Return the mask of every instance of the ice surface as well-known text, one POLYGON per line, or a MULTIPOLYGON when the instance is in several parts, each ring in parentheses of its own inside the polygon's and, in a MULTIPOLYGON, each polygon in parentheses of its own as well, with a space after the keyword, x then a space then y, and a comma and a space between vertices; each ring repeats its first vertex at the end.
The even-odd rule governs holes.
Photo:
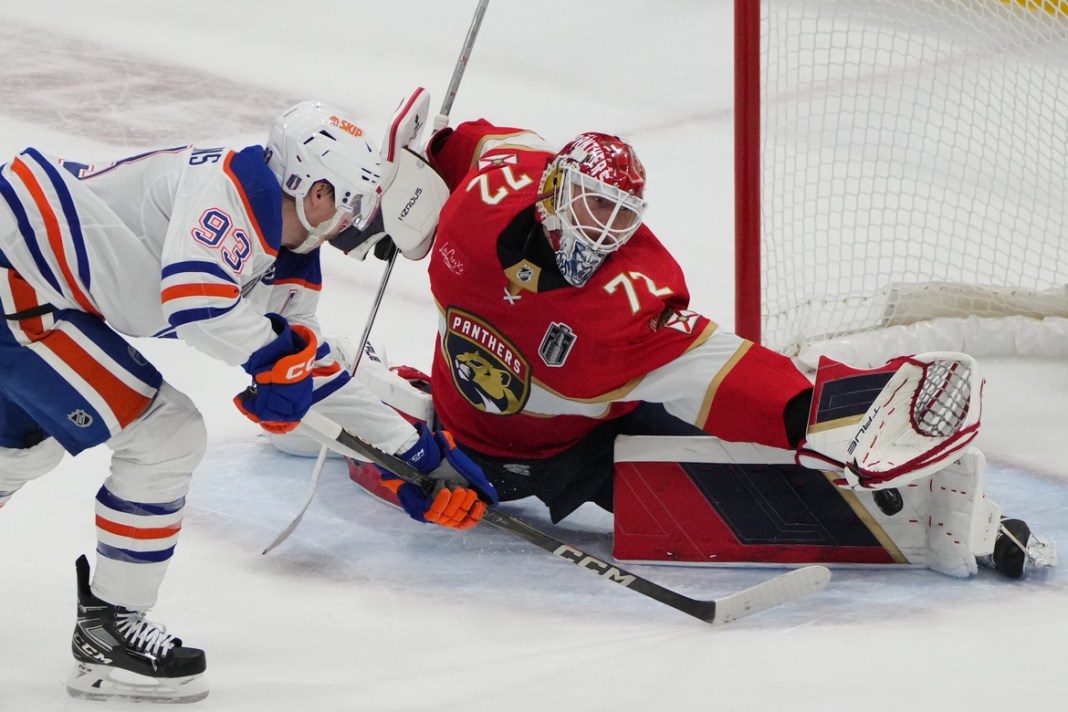
MULTIPOLYGON (((717 630, 561 562, 542 551, 485 526, 461 535, 417 524, 355 489, 338 460, 329 460, 317 497, 293 537, 268 556, 259 554, 296 513, 313 461, 279 454, 229 404, 246 377, 177 343, 138 342, 173 384, 191 395, 207 416, 211 448, 194 482, 181 541, 153 616, 208 653, 211 694, 197 709, 236 711, 459 710, 937 710, 1064 709, 1068 693, 1062 662, 1068 649, 1068 573, 1062 568, 1013 584, 987 571, 965 582, 924 571, 839 571, 823 593, 717 630)), ((5 4, 0 36, 0 154, 9 155, 28 144, 81 160, 107 160, 143 149, 191 142, 240 145, 263 140, 269 119, 294 100, 316 97, 351 107, 372 132, 380 132, 397 102, 416 84, 427 87, 439 106, 475 2, 320 2, 305 4, 245 0, 173 2, 43 0, 5 4)), ((728 326, 733 313, 730 1, 496 1, 491 3, 452 115, 534 128, 555 144, 589 128, 620 133, 634 141, 650 174, 649 222, 686 267, 695 307, 728 326)), ((27 486, 0 513, 0 712, 130 709, 70 700, 64 690, 75 601, 73 560, 94 547, 93 496, 108 469, 106 449, 66 459, 57 471, 27 486)), ((989 494, 1007 510, 1063 543, 1068 541, 1068 443, 1068 369, 1062 361, 984 361, 988 382, 982 445, 991 464, 989 494)), ((401 262, 395 270, 372 337, 392 360, 427 368, 436 319, 422 264, 401 262)), ((321 316, 327 332, 359 337, 383 265, 329 255, 321 316)), ((627 567, 693 597, 713 597, 759 582, 773 571, 627 567)), ((534 504, 507 507, 563 540, 607 558, 610 551, 610 517, 589 505, 555 528, 534 504)))

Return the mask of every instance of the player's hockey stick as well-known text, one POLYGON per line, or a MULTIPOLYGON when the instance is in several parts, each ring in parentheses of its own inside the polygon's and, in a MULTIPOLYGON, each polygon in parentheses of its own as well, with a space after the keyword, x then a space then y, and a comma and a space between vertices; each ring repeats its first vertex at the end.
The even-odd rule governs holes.
MULTIPOLYGON (((565 560, 604 578, 713 625, 721 625, 758 612, 793 601, 823 588, 831 578, 831 572, 824 566, 806 566, 772 578, 757 585, 717 599, 701 600, 688 597, 590 555, 574 546, 568 545, 516 518, 493 508, 487 508, 482 521, 525 540, 565 560)), ((382 451, 323 416, 310 412, 297 429, 345 456, 371 460, 407 481, 429 490, 434 484, 433 480, 399 459, 382 451)))
MULTIPOLYGON (((479 0, 451 78, 447 93, 434 123, 435 130, 445 127, 461 80, 465 72, 470 55, 488 5, 489 0, 479 0)), ((300 508, 293 520, 261 553, 265 555, 286 540, 301 522, 314 497, 325 462, 328 448, 323 445, 318 455, 300 508)), ((371 328, 374 322, 399 251, 394 247, 388 256, 379 288, 364 330, 354 362, 349 371, 354 375, 367 344, 371 328)))
MULTIPOLYGON (((320 449, 300 507, 296 515, 287 526, 261 553, 265 555, 278 546, 288 538, 301 522, 314 497, 325 463, 329 448, 323 445, 320 449)), ((388 258, 371 311, 365 325, 352 365, 349 370, 350 374, 354 374, 366 349, 371 329, 373 325, 395 262, 397 251, 394 247, 388 258)))

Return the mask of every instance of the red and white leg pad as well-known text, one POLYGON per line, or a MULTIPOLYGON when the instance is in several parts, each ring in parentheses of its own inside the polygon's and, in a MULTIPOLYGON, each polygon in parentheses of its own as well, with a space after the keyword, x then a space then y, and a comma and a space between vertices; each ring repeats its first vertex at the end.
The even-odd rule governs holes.
POLYGON ((616 442, 614 557, 621 560, 716 565, 810 564, 926 567, 956 577, 976 573, 975 556, 992 550, 999 508, 983 496, 984 460, 977 450, 968 451, 960 460, 931 477, 893 490, 855 491, 834 486, 828 474, 795 465, 790 451, 739 443, 727 443, 711 437, 622 436, 616 442))

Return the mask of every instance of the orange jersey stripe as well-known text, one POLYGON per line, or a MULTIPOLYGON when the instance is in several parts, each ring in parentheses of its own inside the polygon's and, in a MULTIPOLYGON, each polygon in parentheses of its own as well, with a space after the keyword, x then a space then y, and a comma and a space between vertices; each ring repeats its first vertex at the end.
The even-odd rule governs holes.
POLYGON ((224 161, 224 172, 231 180, 235 186, 243 204, 245 212, 249 218, 253 229, 261 245, 267 254, 271 256, 277 256, 277 250, 271 247, 265 238, 249 200, 240 181, 231 169, 231 162, 235 152, 229 151, 224 161))
POLYGON ((142 413, 150 402, 150 398, 132 389, 101 364, 90 354, 63 331, 54 330, 38 342, 49 349, 76 372, 102 397, 117 419, 121 427, 125 427, 142 413))
POLYGON ((178 534, 181 529, 181 521, 167 527, 153 528, 138 527, 121 524, 96 515, 96 526, 112 534, 141 540, 164 539, 178 534))
POLYGON ((290 284, 302 287, 314 291, 321 291, 323 285, 319 284, 316 284, 296 278, 287 278, 273 281, 273 285, 278 286, 276 285, 290 284))
POLYGON ((240 296, 240 290, 236 285, 216 284, 189 284, 169 287, 161 291, 161 304, 173 300, 188 297, 219 297, 235 299, 240 296))
MULTIPOLYGON (((16 272, 12 270, 7 270, 8 280, 10 290, 15 303, 14 312, 21 312, 41 306, 35 289, 16 272)), ((19 326, 29 339, 35 340, 40 338, 44 331, 43 321, 40 315, 19 320, 19 326)))
POLYGON ((17 158, 11 164, 12 170, 25 184, 43 218, 49 243, 53 252, 56 256, 64 278, 68 285, 75 300, 85 311, 97 316, 101 316, 76 281, 69 267, 62 240, 61 229, 57 218, 42 188, 30 170, 21 159, 17 158))

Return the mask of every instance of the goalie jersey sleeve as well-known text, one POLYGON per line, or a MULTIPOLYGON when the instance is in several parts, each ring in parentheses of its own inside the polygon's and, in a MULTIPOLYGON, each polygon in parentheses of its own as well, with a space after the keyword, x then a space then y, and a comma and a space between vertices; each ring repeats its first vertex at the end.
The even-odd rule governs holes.
POLYGON ((433 365, 434 403, 443 424, 463 443, 489 456, 526 459, 550 457, 578 443, 603 421, 629 412, 641 401, 663 403, 670 413, 724 439, 790 447, 782 414, 788 402, 811 385, 787 358, 721 330, 706 317, 688 309, 689 293, 680 267, 647 226, 641 226, 622 250, 612 254, 582 289, 564 283, 534 212, 542 172, 554 153, 534 133, 477 122, 460 124, 453 132, 437 134, 431 144, 430 159, 453 189, 442 213, 429 269, 431 285, 441 318, 433 365))

